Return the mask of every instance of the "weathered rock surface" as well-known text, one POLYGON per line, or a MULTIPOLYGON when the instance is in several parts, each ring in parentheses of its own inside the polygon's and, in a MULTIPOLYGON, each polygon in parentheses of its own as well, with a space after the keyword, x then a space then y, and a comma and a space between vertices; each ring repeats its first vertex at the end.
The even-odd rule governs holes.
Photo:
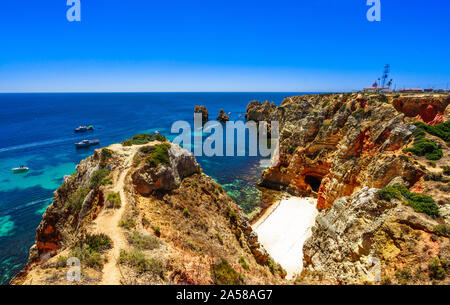
POLYGON ((206 107, 207 106, 200 105, 196 105, 194 111, 194 113, 200 113, 202 116, 202 122, 207 122, 209 119, 208 111, 206 107))
POLYGON ((245 117, 247 119, 245 120, 258 122, 261 121, 269 121, 275 118, 276 116, 276 112, 277 108, 275 104, 274 103, 270 103, 266 100, 263 104, 259 101, 251 101, 247 106, 245 117))
MULTIPOLYGON (((434 282, 430 275, 429 264, 436 258, 450 260, 450 245, 449 238, 436 235, 434 229, 440 222, 422 213, 415 213, 411 207, 403 205, 401 201, 393 200, 389 202, 378 199, 376 193, 379 189, 365 187, 351 196, 337 199, 330 208, 321 212, 316 221, 312 237, 304 244, 304 269, 298 281, 310 283, 331 284, 365 284, 369 283, 384 284, 430 284, 434 282)), ((446 278, 439 283, 449 283, 450 279, 446 278)))
POLYGON ((217 121, 224 123, 228 121, 229 121, 229 117, 228 116, 223 109, 221 109, 217 118, 217 121))
POLYGON ((156 167, 152 167, 148 164, 144 162, 141 163, 139 168, 132 175, 132 180, 138 193, 142 195, 148 195, 157 190, 169 191, 178 188, 183 178, 190 176, 195 173, 200 173, 200 168, 194 156, 186 150, 177 145, 171 145, 169 151, 170 165, 160 164, 156 167))
MULTIPOLYGON (((77 173, 64 179, 64 183, 55 193, 54 201, 47 209, 37 230, 36 243, 30 250, 30 258, 26 268, 12 280, 12 284, 103 284, 107 283, 132 284, 279 284, 284 282, 284 274, 259 243, 257 237, 240 208, 213 179, 202 173, 193 155, 186 150, 172 143, 166 152, 171 164, 162 162, 156 166, 145 157, 153 156, 157 145, 168 145, 158 142, 141 145, 125 146, 115 144, 108 147, 111 157, 104 158, 100 149, 77 166, 77 173), (87 247, 86 237, 106 232, 111 241, 110 246, 100 252, 93 251, 95 244, 87 247), (74 256, 81 260, 81 281, 69 282, 66 277, 69 268, 66 264, 67 259, 74 256), (105 204, 112 195, 117 194, 120 199, 119 206, 114 208, 105 204), (103 174, 106 168, 110 169, 94 187, 92 177, 98 177, 99 170, 103 174), (67 204, 81 191, 82 195, 75 201, 79 203, 76 208, 67 204), (226 277, 221 277, 213 272, 214 266, 220 270, 226 277)), ((166 160, 160 154, 158 160, 166 160)))

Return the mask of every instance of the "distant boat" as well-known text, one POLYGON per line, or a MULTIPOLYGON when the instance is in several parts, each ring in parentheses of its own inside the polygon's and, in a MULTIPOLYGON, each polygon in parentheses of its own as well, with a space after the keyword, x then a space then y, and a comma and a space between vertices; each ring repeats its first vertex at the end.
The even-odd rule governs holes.
POLYGON ((76 143, 75 144, 76 148, 83 148, 92 146, 97 145, 101 142, 97 139, 95 140, 84 140, 80 142, 76 143))
POLYGON ((91 126, 80 126, 73 131, 77 132, 82 132, 93 131, 94 129, 93 125, 89 125, 91 126))
POLYGON ((14 168, 11 170, 15 173, 23 173, 28 171, 29 169, 28 167, 24 166, 19 166, 21 167, 14 168))

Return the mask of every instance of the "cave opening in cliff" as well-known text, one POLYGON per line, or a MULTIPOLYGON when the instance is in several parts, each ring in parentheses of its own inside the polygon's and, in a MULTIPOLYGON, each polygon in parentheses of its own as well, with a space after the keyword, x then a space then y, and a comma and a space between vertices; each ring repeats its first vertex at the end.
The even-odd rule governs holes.
POLYGON ((305 182, 309 185, 310 185, 313 190, 313 191, 318 192, 321 184, 322 180, 321 178, 315 176, 311 176, 307 175, 305 178, 305 182))

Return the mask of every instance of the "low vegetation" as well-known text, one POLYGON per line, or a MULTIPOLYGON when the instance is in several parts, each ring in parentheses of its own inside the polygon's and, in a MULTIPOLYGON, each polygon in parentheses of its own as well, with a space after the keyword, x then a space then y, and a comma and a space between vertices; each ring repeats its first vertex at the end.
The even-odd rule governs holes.
POLYGON ((437 225, 434 229, 435 233, 440 236, 449 237, 450 239, 450 225, 440 224, 441 225, 437 225))
POLYGON ((249 266, 245 260, 243 256, 240 256, 239 261, 240 264, 245 270, 249 270, 249 266))
POLYGON ((170 148, 170 143, 161 143, 163 144, 154 145, 156 146, 152 147, 152 151, 146 158, 146 162, 152 167, 157 167, 159 164, 170 165, 170 160, 168 152, 170 148))
POLYGON ((411 271, 409 268, 405 267, 405 268, 397 270, 395 274, 396 278, 399 280, 400 284, 405 285, 412 279, 411 271))
POLYGON ((107 235, 103 234, 96 234, 92 235, 88 234, 84 239, 73 246, 71 251, 71 255, 78 258, 82 263, 88 267, 100 270, 102 268, 105 260, 102 256, 104 252, 112 247, 112 241, 107 235))
POLYGON ((86 197, 89 192, 89 188, 81 186, 74 193, 69 196, 68 201, 66 204, 66 207, 71 210, 80 210, 84 201, 86 197))
POLYGON ((162 135, 153 133, 144 133, 136 135, 135 135, 130 139, 128 139, 122 142, 123 147, 124 146, 141 145, 146 144, 152 141, 159 141, 163 142, 168 141, 166 137, 162 135))
POLYGON ((121 207, 121 203, 120 194, 118 193, 112 192, 108 194, 106 200, 108 209, 109 208, 117 209, 121 207))
POLYGON ((430 273, 430 278, 436 280, 444 280, 447 276, 448 271, 450 266, 446 260, 441 258, 434 258, 430 263, 428 266, 428 269, 430 273))
POLYGON ((131 251, 121 250, 119 258, 119 263, 127 265, 132 268, 138 273, 143 274, 141 273, 149 272, 156 276, 164 278, 164 266, 163 262, 157 259, 151 258, 147 258, 144 253, 136 249, 131 251))
POLYGON ((102 169, 95 171, 92 175, 90 181, 90 187, 91 189, 95 189, 99 187, 102 183, 103 185, 104 180, 110 173, 111 172, 107 169, 102 169))
POLYGON ((105 148, 104 147, 101 151, 101 162, 105 162, 106 161, 110 158, 112 157, 113 153, 113 151, 109 149, 105 148))
POLYGON ((388 186, 378 191, 377 195, 380 199, 384 200, 389 201, 395 198, 401 200, 406 198, 405 204, 411 206, 415 211, 427 214, 434 217, 439 217, 439 209, 435 202, 431 197, 427 195, 410 192, 405 186, 397 185, 392 186, 388 186))
POLYGON ((449 176, 450 176, 450 166, 444 166, 443 169, 443 174, 449 176))
POLYGON ((129 234, 127 238, 129 243, 134 247, 139 250, 152 250, 158 248, 160 245, 160 241, 156 238, 150 235, 144 235, 136 231, 135 231, 131 234, 129 234))
POLYGON ((423 130, 430 134, 440 138, 449 143, 450 139, 450 120, 448 120, 448 121, 434 125, 429 125, 422 122, 417 122, 413 124, 418 128, 423 130))
POLYGON ((220 263, 211 265, 211 270, 212 276, 216 285, 239 285, 243 284, 244 277, 239 273, 235 271, 232 267, 226 260, 222 259, 220 263))

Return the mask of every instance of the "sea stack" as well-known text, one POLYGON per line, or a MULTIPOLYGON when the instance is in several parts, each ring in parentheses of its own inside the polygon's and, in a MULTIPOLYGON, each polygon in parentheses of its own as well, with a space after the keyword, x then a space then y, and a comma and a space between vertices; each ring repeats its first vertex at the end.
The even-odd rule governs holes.
POLYGON ((221 109, 219 114, 217 118, 217 121, 224 123, 228 121, 229 121, 229 117, 228 116, 223 109, 221 109))
POLYGON ((202 122, 207 122, 209 117, 207 108, 203 105, 196 105, 194 111, 194 113, 201 113, 202 115, 202 122))
POLYGON ((252 120, 257 122, 262 121, 270 121, 272 117, 276 114, 277 109, 276 105, 272 102, 266 101, 263 103, 259 102, 261 101, 251 101, 247 106, 245 117, 245 119, 249 121, 252 120))

